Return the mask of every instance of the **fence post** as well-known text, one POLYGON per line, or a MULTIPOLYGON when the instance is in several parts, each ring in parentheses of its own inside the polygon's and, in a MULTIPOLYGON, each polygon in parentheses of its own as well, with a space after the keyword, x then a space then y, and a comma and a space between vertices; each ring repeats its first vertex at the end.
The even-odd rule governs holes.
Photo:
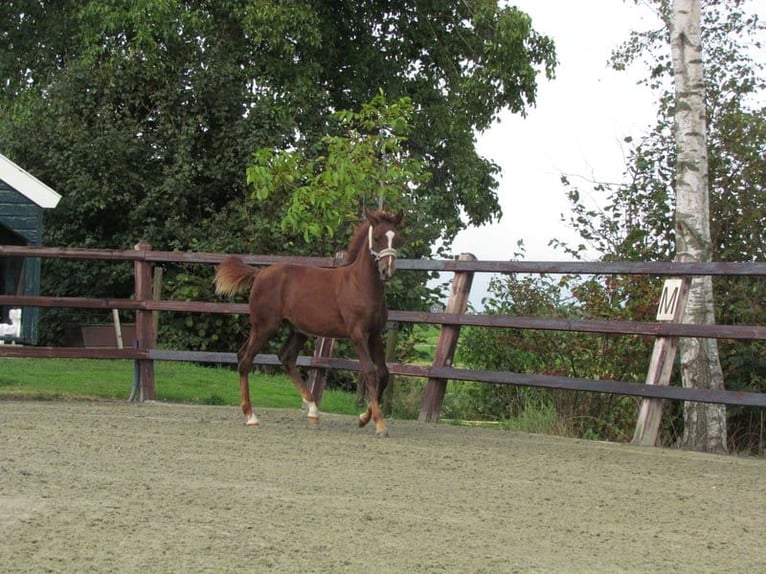
MULTIPOLYGON (((437 422, 446 390, 447 379, 429 378, 425 390, 419 417, 420 422, 437 422)), ((433 363, 433 367, 451 366, 456 348, 460 329, 460 325, 442 325, 435 351, 433 363)), ((473 278, 473 272, 456 272, 452 281, 450 295, 445 312, 450 313, 464 313, 467 305, 473 278)), ((476 257, 469 253, 463 253, 459 256, 458 261, 476 261, 476 257)))
MULTIPOLYGON (((678 337, 658 337, 655 342, 645 384, 668 386, 671 376, 678 344, 678 337)), ((643 446, 656 446, 663 409, 663 399, 645 398, 642 402, 632 441, 632 444, 643 446)), ((685 276, 680 280, 677 291, 671 295, 673 307, 670 314, 670 321, 674 323, 680 323, 687 302, 691 281, 690 276, 685 276)), ((666 304, 668 292, 668 282, 666 282, 663 291, 658 309, 658 320, 662 318, 663 308, 666 304)))
MULTIPOLYGON (((151 264, 144 260, 135 259, 134 263, 135 283, 135 297, 138 302, 145 302, 152 299, 152 271, 151 264)), ((153 348, 156 337, 152 312, 140 308, 136 313, 136 331, 138 348, 143 351, 153 348)), ((140 384, 139 401, 154 400, 155 396, 155 387, 154 366, 152 360, 148 359, 137 360, 140 384)), ((151 244, 141 241, 133 247, 137 251, 151 251, 151 244)))
MULTIPOLYGON (((160 266, 156 266, 152 271, 153 275, 152 284, 152 299, 155 301, 160 301, 162 297, 163 277, 163 268, 160 266)), ((154 335, 153 346, 156 346, 159 327, 159 311, 153 311, 152 315, 154 335)))
MULTIPOLYGON (((399 331, 399 323, 389 323, 388 330, 386 336, 386 340, 385 359, 387 363, 395 362, 396 358, 396 349, 398 341, 399 331)), ((384 391, 382 408, 384 416, 389 416, 392 414, 394 397, 396 393, 396 375, 389 375, 389 379, 388 384, 384 391)))
MULTIPOLYGON (((307 385, 317 406, 320 408, 327 376, 327 369, 321 368, 311 368, 309 374, 307 385)), ((328 358, 332 357, 335 339, 326 337, 321 337, 316 340, 314 351, 314 357, 319 358, 328 358)))

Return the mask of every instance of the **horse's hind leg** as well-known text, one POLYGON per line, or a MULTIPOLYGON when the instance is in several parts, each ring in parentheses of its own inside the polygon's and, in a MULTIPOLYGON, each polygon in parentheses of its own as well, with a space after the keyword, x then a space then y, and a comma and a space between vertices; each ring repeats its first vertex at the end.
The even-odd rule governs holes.
POLYGON ((238 371, 240 383, 241 401, 241 409, 246 418, 246 425, 251 426, 258 426, 259 422, 255 414, 251 403, 249 387, 249 375, 254 357, 261 349, 270 338, 274 336, 278 328, 263 329, 261 325, 256 329, 255 324, 252 324, 248 337, 237 353, 238 359, 238 371))
POLYGON ((306 335, 297 331, 290 327, 290 332, 287 339, 280 350, 278 356, 295 386, 308 406, 308 412, 309 422, 313 424, 318 424, 319 418, 319 412, 312 395, 301 376, 297 366, 297 358, 299 353, 307 339, 306 335))

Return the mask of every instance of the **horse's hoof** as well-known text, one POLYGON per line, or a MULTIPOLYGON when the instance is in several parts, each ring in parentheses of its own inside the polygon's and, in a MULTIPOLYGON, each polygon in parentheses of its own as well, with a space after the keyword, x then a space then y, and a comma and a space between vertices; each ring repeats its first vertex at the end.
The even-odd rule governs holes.
POLYGON ((319 417, 313 417, 309 416, 308 419, 310 425, 314 426, 318 426, 319 424, 319 417))
POLYGON ((370 417, 366 415, 368 414, 366 413, 362 413, 358 418, 358 428, 362 428, 368 424, 370 420, 370 417))
POLYGON ((389 438, 390 435, 389 434, 387 430, 386 430, 375 433, 376 438, 381 439, 389 438))
POLYGON ((258 427, 260 426, 258 418, 254 415, 250 415, 247 419, 245 423, 246 426, 251 427, 258 427))

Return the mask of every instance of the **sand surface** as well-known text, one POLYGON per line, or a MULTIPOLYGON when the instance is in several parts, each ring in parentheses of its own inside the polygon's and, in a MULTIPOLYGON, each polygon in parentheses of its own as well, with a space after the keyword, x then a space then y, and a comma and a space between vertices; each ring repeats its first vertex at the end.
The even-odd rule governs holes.
POLYGON ((352 417, 324 415, 319 428, 310 428, 300 410, 260 410, 261 428, 246 428, 237 408, 154 404, 0 401, 0 572, 214 572, 332 573, 557 572, 585 573, 648 572, 757 572, 766 570, 766 460, 643 448, 483 429, 390 420, 391 439, 375 440, 372 428, 359 430, 352 417))

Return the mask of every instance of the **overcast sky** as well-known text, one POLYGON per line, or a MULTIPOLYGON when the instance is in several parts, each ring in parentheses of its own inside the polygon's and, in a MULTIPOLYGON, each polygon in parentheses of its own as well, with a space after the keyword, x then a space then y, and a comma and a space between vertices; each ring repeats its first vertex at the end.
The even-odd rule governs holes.
MULTIPOLYGON (((526 118, 507 114, 491 129, 478 137, 478 152, 496 163, 502 168, 498 193, 504 215, 500 223, 461 231, 453 245, 453 253, 471 252, 481 260, 507 260, 512 258, 518 240, 524 240, 527 261, 566 260, 565 254, 547 246, 552 238, 575 241, 578 237, 559 220, 568 207, 560 176, 565 173, 584 192, 591 188, 590 180, 622 182, 627 147, 623 140, 629 136, 638 139, 650 129, 656 117, 654 99, 648 89, 636 85, 644 71, 639 66, 624 72, 613 71, 606 65, 612 50, 628 38, 630 31, 655 28, 661 25, 652 11, 631 1, 615 0, 519 0, 513 3, 532 17, 534 30, 554 38, 559 62, 555 80, 540 80, 536 107, 531 109, 526 118)), ((480 273, 475 279, 471 302, 477 307, 490 276, 480 273)))

